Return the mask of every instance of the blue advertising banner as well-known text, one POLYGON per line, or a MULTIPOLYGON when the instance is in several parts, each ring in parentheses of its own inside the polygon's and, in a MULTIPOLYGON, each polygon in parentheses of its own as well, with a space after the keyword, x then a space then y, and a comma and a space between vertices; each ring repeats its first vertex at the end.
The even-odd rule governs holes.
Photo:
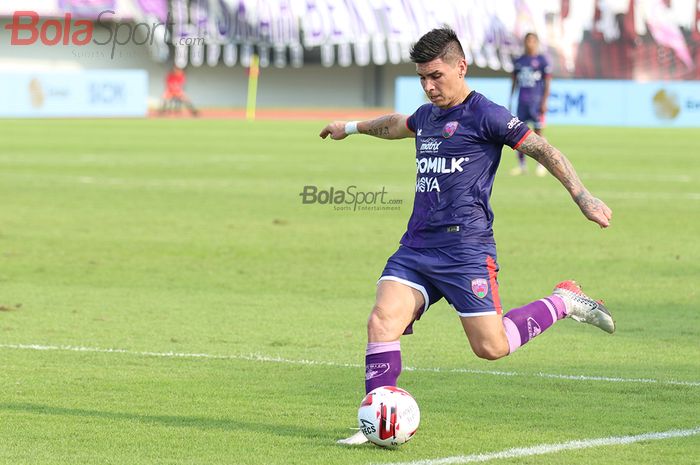
POLYGON ((0 117, 145 117, 147 113, 148 77, 145 70, 77 70, 73 71, 0 72, 3 84, 0 88, 0 100, 3 104, 0 108, 0 117))
MULTIPOLYGON (((546 120, 548 124, 579 125, 632 126, 643 127, 700 127, 700 82, 678 81, 658 81, 644 82, 612 80, 552 80, 551 89, 546 120)), ((396 111, 403 114, 412 114, 417 107, 427 102, 418 77, 399 77, 396 81, 395 93, 396 111)), ((511 83, 510 78, 467 78, 471 88, 485 95, 492 100, 515 111, 517 103, 517 93, 512 103, 509 102, 511 83)))

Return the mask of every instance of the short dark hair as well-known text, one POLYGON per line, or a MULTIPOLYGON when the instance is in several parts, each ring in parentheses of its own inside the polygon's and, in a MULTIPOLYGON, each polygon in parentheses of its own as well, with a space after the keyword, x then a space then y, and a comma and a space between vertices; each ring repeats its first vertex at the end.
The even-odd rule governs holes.
POLYGON ((524 36, 524 40, 526 40, 531 36, 535 38, 535 39, 539 41, 539 38, 537 34, 533 32, 529 32, 524 36))
POLYGON ((466 58, 463 49, 455 32, 450 27, 442 27, 444 28, 433 29, 422 36, 412 47, 410 53, 411 61, 415 63, 426 63, 439 58, 446 62, 453 62, 459 59, 466 58))

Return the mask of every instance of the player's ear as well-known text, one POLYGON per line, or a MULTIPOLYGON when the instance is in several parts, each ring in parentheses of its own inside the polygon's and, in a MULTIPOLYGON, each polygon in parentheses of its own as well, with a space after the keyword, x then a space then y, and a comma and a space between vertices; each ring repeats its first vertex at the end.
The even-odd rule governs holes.
POLYGON ((466 60, 466 59, 463 58, 458 61, 458 74, 460 78, 464 78, 466 75, 468 67, 466 60))

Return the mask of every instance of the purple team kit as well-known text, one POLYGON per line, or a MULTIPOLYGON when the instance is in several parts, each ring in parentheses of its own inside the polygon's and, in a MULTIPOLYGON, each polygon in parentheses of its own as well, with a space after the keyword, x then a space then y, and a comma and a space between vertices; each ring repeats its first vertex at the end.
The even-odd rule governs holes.
MULTIPOLYGON (((425 300, 424 312, 432 304, 444 297, 462 317, 496 314, 502 314, 502 308, 498 296, 496 251, 492 228, 493 216, 489 201, 503 146, 517 148, 530 132, 528 126, 503 107, 492 102, 473 90, 460 105, 447 109, 441 109, 431 104, 422 105, 407 121, 407 127, 415 133, 417 178, 414 207, 399 249, 389 259, 380 279, 401 282, 421 292, 425 300)), ((412 332, 411 324, 406 330, 407 334, 412 332)))
POLYGON ((517 117, 524 122, 532 122, 537 129, 541 129, 544 123, 544 115, 540 112, 540 107, 544 93, 545 77, 551 73, 549 62, 544 55, 524 55, 515 60, 514 65, 514 73, 516 77, 519 91, 518 98, 517 117))
MULTIPOLYGON (((361 132, 377 136, 376 129, 384 130, 378 137, 401 138, 415 135, 416 175, 414 206, 399 248, 388 260, 379 280, 376 303, 368 322, 368 341, 365 354, 365 393, 383 386, 395 386, 402 369, 400 334, 412 334, 414 324, 431 305, 444 297, 457 313, 473 351, 480 358, 494 360, 507 356, 565 317, 594 325, 609 333, 616 331, 614 321, 603 304, 588 297, 574 280, 557 283, 550 295, 503 313, 498 291, 498 268, 493 228, 494 215, 490 205, 490 198, 503 147, 520 148, 552 169, 552 173, 572 194, 580 191, 586 200, 577 202, 587 216, 603 227, 608 226, 611 212, 601 201, 589 195, 574 174, 553 167, 566 159, 545 141, 528 127, 528 119, 538 123, 543 104, 542 95, 548 84, 548 64, 542 55, 522 57, 517 64, 521 91, 519 117, 475 91, 470 91, 463 79, 466 70, 463 54, 459 53, 458 66, 438 61, 433 50, 438 42, 443 42, 443 58, 449 45, 461 49, 455 32, 449 29, 435 29, 421 38, 412 52, 424 92, 434 102, 440 96, 445 103, 442 107, 429 103, 422 105, 410 117, 389 115, 368 122, 361 132), (418 293, 424 298, 422 308, 411 308, 412 301, 422 302, 418 293), (396 120, 405 121, 406 129, 396 127, 396 120)), ((338 139, 358 132, 357 122, 333 122, 320 133, 323 138, 330 134, 338 139)), ((338 442, 350 445, 367 442, 362 431, 338 442)))

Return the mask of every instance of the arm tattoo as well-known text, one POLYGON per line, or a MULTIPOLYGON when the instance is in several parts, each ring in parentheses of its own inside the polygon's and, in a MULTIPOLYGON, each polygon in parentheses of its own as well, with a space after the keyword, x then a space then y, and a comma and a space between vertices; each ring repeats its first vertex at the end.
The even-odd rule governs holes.
POLYGON ((378 137, 382 137, 387 138, 389 135, 389 127, 387 126, 381 126, 379 127, 372 127, 368 129, 367 133, 370 135, 378 137))
POLYGON ((390 114, 365 122, 366 126, 362 128, 359 132, 384 139, 394 139, 400 137, 396 128, 402 116, 398 114, 390 114))

